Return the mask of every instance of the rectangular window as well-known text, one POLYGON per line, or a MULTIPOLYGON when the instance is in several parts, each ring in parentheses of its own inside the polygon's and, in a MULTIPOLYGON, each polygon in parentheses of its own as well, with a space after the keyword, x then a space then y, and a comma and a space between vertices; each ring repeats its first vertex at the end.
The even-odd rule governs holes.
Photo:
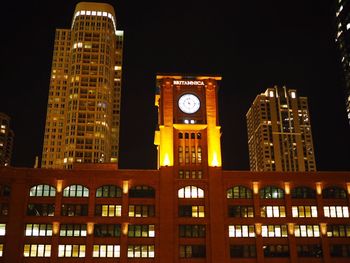
POLYGON ((184 147, 180 146, 178 148, 179 163, 182 164, 183 162, 183 148, 184 147))
POLYGON ((155 225, 128 225, 128 237, 155 237, 155 225))
POLYGON ((30 216, 54 216, 54 211, 55 209, 54 204, 28 204, 27 211, 27 215, 30 216))
POLYGON ((51 245, 43 244, 25 244, 24 247, 24 257, 50 257, 51 255, 51 245))
POLYGON ((180 258, 205 258, 206 256, 206 249, 205 245, 180 245, 180 249, 179 250, 180 254, 180 258))
POLYGON ((348 206, 324 206, 324 217, 337 218, 349 218, 349 213, 348 206))
POLYGON ((1 245, 0 243, 0 257, 4 256, 3 255, 3 248, 4 248, 2 243, 1 245))
POLYGON ((229 206, 228 209, 228 213, 229 217, 242 218, 247 218, 245 217, 253 218, 254 216, 254 207, 252 206, 229 206))
POLYGON ((180 205, 179 208, 179 217, 197 217, 201 218, 205 217, 204 206, 198 206, 184 205, 180 205))
POLYGON ((94 226, 94 236, 97 237, 120 237, 121 228, 120 224, 97 224, 95 225, 94 226))
POLYGON ((317 211, 317 206, 292 206, 292 217, 304 218, 316 217, 318 216, 317 211))
POLYGON ((263 225, 262 228, 262 237, 287 237, 288 235, 287 229, 287 225, 263 225))
POLYGON ((327 225, 327 236, 330 237, 350 237, 350 225, 327 225))
POLYGON ((84 245, 59 245, 58 250, 58 257, 85 257, 86 246, 84 245))
POLYGON ((62 216, 87 216, 88 214, 88 205, 86 204, 62 204, 61 213, 62 216))
POLYGON ((285 206, 263 206, 260 209, 261 218, 262 217, 286 217, 285 206))
POLYGON ((202 162, 202 150, 201 146, 198 146, 197 149, 197 160, 198 164, 201 164, 202 162))
POLYGON ((256 246, 254 245, 230 245, 230 257, 233 258, 255 258, 256 256, 256 246))
POLYGON ((194 238, 201 238, 205 237, 205 232, 206 228, 205 225, 179 225, 179 237, 194 238))
POLYGON ((185 163, 188 164, 189 164, 190 160, 189 155, 189 147, 187 146, 185 146, 185 163))
POLYGON ((229 237, 255 237, 255 226, 253 225, 229 225, 229 237))
POLYGON ((52 236, 52 224, 26 224, 25 231, 25 236, 52 236))
POLYGON ((120 256, 120 245, 94 245, 93 248, 93 257, 100 257, 115 258, 119 258, 120 256))
POLYGON ((304 245, 297 245, 297 251, 298 257, 309 257, 322 258, 323 256, 322 246, 319 244, 306 244, 304 245))
POLYGON ((121 216, 121 212, 122 206, 120 205, 96 205, 95 208, 95 214, 96 216, 109 217, 119 217, 121 216))
POLYGON ((295 237, 320 237, 320 232, 319 225, 295 225, 294 230, 295 237))
POLYGON ((60 236, 77 237, 85 237, 87 234, 87 230, 86 224, 61 224, 60 227, 60 236))
POLYGON ((0 236, 5 236, 6 234, 6 224, 2 223, 0 225, 0 236))
POLYGON ((128 213, 129 217, 154 217, 155 215, 155 206, 153 205, 129 205, 129 211, 128 213))
POLYGON ((155 252, 154 245, 128 245, 128 258, 154 258, 155 256, 155 252))
POLYGON ((191 156, 192 158, 191 163, 194 164, 196 163, 196 151, 195 146, 192 146, 191 149, 191 156))
POLYGON ((335 244, 330 246, 330 253, 331 257, 342 257, 349 258, 350 256, 350 245, 348 244, 335 244))
POLYGON ((263 247, 264 257, 289 257, 289 246, 287 245, 277 245, 273 244, 275 245, 264 245, 263 247))

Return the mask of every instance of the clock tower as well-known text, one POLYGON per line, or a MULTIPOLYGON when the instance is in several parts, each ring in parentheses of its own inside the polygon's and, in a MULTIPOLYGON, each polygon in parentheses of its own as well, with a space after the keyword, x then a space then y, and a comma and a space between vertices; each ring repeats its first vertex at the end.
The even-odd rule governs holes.
POLYGON ((159 130, 156 131, 155 138, 155 143, 158 148, 158 168, 163 167, 174 166, 178 170, 178 179, 200 179, 205 177, 204 167, 221 167, 220 127, 218 123, 217 98, 218 88, 218 82, 222 78, 219 76, 203 76, 173 75, 165 74, 163 75, 157 75, 157 84, 156 105, 158 108, 158 122, 159 130))

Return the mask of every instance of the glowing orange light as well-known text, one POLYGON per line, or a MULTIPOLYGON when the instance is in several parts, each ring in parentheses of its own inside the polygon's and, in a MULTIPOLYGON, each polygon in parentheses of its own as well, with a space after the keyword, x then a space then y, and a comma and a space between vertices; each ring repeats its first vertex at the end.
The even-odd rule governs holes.
POLYGON ((63 181, 61 180, 57 180, 56 189, 56 190, 58 193, 62 192, 62 187, 63 181))
POLYGON ((94 223, 90 222, 88 222, 87 225, 87 232, 89 235, 93 234, 94 230, 94 223))
POLYGON ((126 180, 124 180, 123 183, 123 193, 126 194, 128 193, 129 186, 129 182, 126 180))

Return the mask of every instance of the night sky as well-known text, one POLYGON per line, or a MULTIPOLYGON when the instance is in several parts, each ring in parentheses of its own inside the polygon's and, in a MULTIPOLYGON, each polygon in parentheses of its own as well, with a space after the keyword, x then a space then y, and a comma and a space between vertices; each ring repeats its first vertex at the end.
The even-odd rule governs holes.
MULTIPOLYGON (((245 115, 257 94, 274 85, 297 89, 299 95, 308 97, 317 166, 318 170, 350 171, 350 129, 346 119, 345 102, 345 91, 343 87, 340 62, 334 40, 334 0, 294 0, 274 1, 268 0, 202 1, 104 1, 112 4, 116 11, 118 29, 124 30, 124 54, 119 168, 156 169, 156 149, 152 142, 157 122, 157 110, 154 105, 155 83, 155 74, 168 72, 203 74, 217 74, 222 76, 219 94, 219 110, 222 135, 223 168, 227 170, 249 170, 247 136, 245 115)), ((70 28, 75 4, 80 1, 45 0, 27 1, 7 1, 2 3, 1 30, 1 58, 0 111, 10 115, 15 136, 15 144, 12 165, 33 167, 36 155, 41 156, 55 28, 70 28)))

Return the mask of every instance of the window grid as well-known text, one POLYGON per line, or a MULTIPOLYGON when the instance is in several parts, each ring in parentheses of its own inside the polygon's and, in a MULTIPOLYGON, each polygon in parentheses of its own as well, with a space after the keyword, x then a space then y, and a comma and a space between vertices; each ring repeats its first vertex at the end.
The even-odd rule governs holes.
POLYGON ((56 194, 56 189, 52 186, 43 184, 39 184, 41 185, 38 185, 31 187, 29 196, 30 195, 32 197, 54 197, 56 194))
POLYGON ((252 206, 229 206, 228 209, 228 213, 229 217, 240 218, 253 218, 254 216, 254 207, 252 206))
POLYGON ((107 205, 96 205, 95 208, 95 214, 96 216, 109 217, 120 217, 121 215, 122 206, 120 205, 109 205, 105 204, 107 205))
POLYGON ((51 255, 51 245, 45 244, 25 244, 24 247, 24 257, 50 257, 51 255))
POLYGON ((155 225, 151 224, 153 225, 128 225, 128 237, 155 237, 155 225))
POLYGON ((155 252, 154 245, 128 245, 128 258, 154 258, 155 256, 155 252))
POLYGON ((115 258, 119 258, 120 256, 120 245, 94 245, 93 248, 93 257, 100 257, 115 258))
POLYGON ((154 217, 155 215, 155 206, 153 205, 129 205, 129 209, 128 216, 131 217, 154 217))
POLYGON ((180 249, 179 250, 180 254, 180 258, 205 258, 206 256, 206 249, 205 245, 180 245, 180 249))
POLYGON ((287 225, 263 225, 262 228, 262 237, 287 237, 288 235, 287 229, 287 225))
POLYGON ((119 224, 98 224, 94 225, 94 236, 97 237, 120 237, 121 227, 121 225, 119 224))
POLYGON ((292 206, 292 217, 303 218, 318 217, 317 206, 292 206))
POLYGON ((295 237, 320 237, 320 230, 319 225, 295 225, 294 230, 295 237))
POLYGON ((188 205, 180 205, 179 208, 179 217, 188 217, 203 218, 205 217, 205 213, 204 206, 200 206, 192 205, 194 206, 188 205))
POLYGON ((229 237, 255 237, 255 226, 253 225, 229 225, 229 237))
POLYGON ((178 190, 178 198, 204 198, 204 193, 203 189, 200 188, 195 186, 185 186, 185 187, 178 190))
POLYGON ((350 237, 350 225, 327 225, 327 237, 350 237))
POLYGON ((63 197, 88 197, 89 195, 89 189, 81 185, 71 185, 64 188, 63 193, 63 197))
POLYGON ((179 225, 179 237, 194 238, 201 238, 205 237, 206 227, 205 225, 179 225))
POLYGON ((286 217, 286 213, 285 206, 262 206, 260 209, 261 214, 260 212, 261 217, 269 217, 267 218, 274 217, 286 217))
POLYGON ((26 224, 25 231, 25 236, 52 236, 52 224, 26 224))
POLYGON ((254 245, 230 245, 230 257, 233 258, 255 258, 256 256, 256 246, 254 245))
POLYGON ((348 206, 325 206, 323 207, 324 211, 324 217, 337 218, 349 218, 349 211, 348 206))
POLYGON ((58 250, 58 257, 85 257, 86 246, 84 245, 59 245, 58 250))
POLYGON ((263 188, 259 191, 260 193, 260 198, 263 199, 283 199, 284 197, 284 191, 281 189, 274 186, 267 186, 263 188))
POLYGON ((113 185, 104 185, 98 188, 97 187, 96 193, 96 197, 99 198, 118 198, 122 197, 122 190, 120 187, 113 185))
POLYGON ((252 199, 252 190, 244 186, 236 186, 227 190, 227 198, 229 199, 233 198, 234 199, 252 199))
POLYGON ((77 237, 85 237, 87 234, 87 228, 86 224, 61 224, 60 229, 60 236, 77 237))

